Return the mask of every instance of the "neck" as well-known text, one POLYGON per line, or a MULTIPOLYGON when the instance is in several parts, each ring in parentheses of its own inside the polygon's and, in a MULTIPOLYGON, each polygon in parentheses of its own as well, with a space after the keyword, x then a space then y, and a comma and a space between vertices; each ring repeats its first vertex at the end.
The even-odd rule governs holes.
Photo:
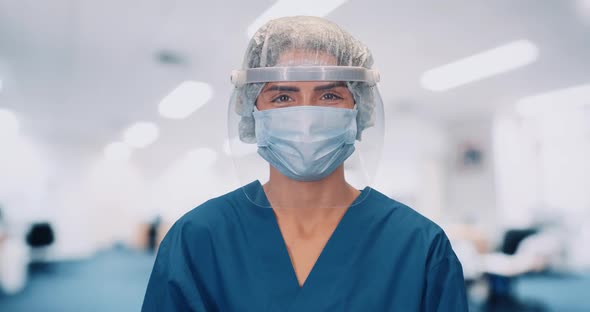
POLYGON ((343 164, 328 176, 320 180, 316 181, 303 182, 291 179, 283 175, 277 170, 271 166, 269 181, 263 186, 265 193, 277 215, 288 215, 299 219, 320 218, 337 214, 343 214, 360 192, 345 181, 343 164))

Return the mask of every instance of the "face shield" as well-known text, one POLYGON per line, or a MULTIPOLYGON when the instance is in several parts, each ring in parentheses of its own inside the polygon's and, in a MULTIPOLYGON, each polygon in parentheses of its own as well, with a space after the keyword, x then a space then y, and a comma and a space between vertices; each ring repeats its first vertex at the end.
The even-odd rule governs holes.
MULTIPOLYGON (((234 162, 236 173, 248 200, 258 207, 271 208, 266 195, 274 190, 269 183, 265 189, 267 194, 261 193, 260 188, 252 187, 252 182, 257 180, 264 185, 268 180, 271 167, 290 180, 305 183, 311 188, 343 171, 346 182, 359 190, 364 190, 352 205, 360 204, 370 191, 369 187, 375 176, 383 145, 383 105, 378 89, 379 73, 371 68, 372 56, 366 47, 336 25, 323 19, 307 17, 296 17, 273 20, 261 28, 251 40, 244 61, 243 69, 232 71, 231 81, 234 86, 228 111, 228 146, 234 162)), ((340 203, 320 203, 316 206, 327 208, 339 208, 340 203)), ((272 207, 286 207, 291 204, 274 201, 272 207)), ((301 197, 314 196, 304 192, 301 197)))

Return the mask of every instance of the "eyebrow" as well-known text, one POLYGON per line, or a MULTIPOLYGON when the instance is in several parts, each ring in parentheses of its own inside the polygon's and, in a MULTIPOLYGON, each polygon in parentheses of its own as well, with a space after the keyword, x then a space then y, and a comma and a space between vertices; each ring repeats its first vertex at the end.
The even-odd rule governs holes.
MULTIPOLYGON (((263 91, 265 92, 273 91, 286 92, 298 92, 301 90, 297 87, 287 86, 273 85, 263 91)), ((325 85, 318 86, 314 88, 314 91, 324 91, 340 87, 346 87, 346 84, 343 82, 335 82, 337 83, 333 83, 325 85)))
POLYGON ((335 83, 334 83, 326 85, 318 86, 314 88, 314 91, 324 91, 329 90, 335 88, 342 87, 346 87, 346 84, 343 82, 337 82, 335 83))
POLYGON ((300 89, 296 87, 286 86, 272 85, 274 86, 271 86, 265 90, 263 91, 266 92, 273 91, 292 92, 299 92, 300 90, 300 89))

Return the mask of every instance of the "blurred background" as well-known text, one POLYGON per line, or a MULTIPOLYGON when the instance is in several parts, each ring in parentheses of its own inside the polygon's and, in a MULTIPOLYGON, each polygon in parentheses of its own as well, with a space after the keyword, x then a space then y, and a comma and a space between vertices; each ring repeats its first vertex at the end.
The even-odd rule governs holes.
POLYGON ((590 311, 590 68, 590 0, 502 1, 268 0, 243 1, 159 0, 97 1, 83 0, 0 0, 0 290, 0 311, 139 311, 159 241, 177 218, 208 199, 239 187, 230 155, 226 119, 231 86, 228 74, 240 66, 249 35, 270 18, 289 15, 321 15, 343 26, 372 49, 381 78, 380 88, 385 104, 385 145, 374 187, 438 222, 446 230, 462 263, 473 311, 590 311))

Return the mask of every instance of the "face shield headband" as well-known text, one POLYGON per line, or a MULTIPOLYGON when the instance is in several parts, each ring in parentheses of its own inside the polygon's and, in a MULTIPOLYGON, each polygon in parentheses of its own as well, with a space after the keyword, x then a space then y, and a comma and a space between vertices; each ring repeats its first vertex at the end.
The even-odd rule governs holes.
POLYGON ((377 84, 380 79, 379 73, 375 70, 368 69, 363 67, 345 66, 292 66, 288 67, 273 67, 253 68, 242 70, 233 70, 231 76, 231 81, 235 87, 240 87, 246 84, 285 81, 337 81, 360 82, 365 82, 372 86, 377 84))

